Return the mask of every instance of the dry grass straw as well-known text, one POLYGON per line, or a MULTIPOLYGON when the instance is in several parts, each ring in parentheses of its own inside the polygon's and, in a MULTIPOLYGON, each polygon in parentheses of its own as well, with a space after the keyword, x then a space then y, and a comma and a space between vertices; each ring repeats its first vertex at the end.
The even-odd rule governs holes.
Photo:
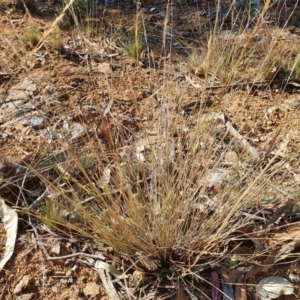
MULTIPOLYGON (((298 55, 299 43, 296 39, 293 40, 291 36, 287 39, 287 25, 298 4, 292 5, 292 11, 288 12, 286 23, 280 27, 271 28, 266 25, 268 22, 268 14, 270 10, 274 5, 266 1, 259 15, 252 17, 247 15, 247 8, 243 14, 245 21, 239 19, 236 10, 232 7, 232 30, 223 29, 224 18, 219 17, 220 21, 215 23, 214 31, 207 33, 206 32, 208 43, 201 41, 200 48, 192 48, 189 56, 187 62, 188 69, 197 70, 197 72, 213 75, 226 87, 228 84, 249 81, 260 81, 273 79, 272 75, 272 71, 275 67, 277 70, 276 77, 279 71, 287 73, 290 73, 298 55), (244 28, 238 24, 247 21, 244 28)), ((219 11, 217 9, 217 21, 219 11)))

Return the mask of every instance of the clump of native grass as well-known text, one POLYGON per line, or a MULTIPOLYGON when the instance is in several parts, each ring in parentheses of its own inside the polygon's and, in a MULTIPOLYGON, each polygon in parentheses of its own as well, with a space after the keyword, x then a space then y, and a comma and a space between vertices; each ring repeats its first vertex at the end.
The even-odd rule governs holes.
POLYGON ((30 28, 24 33, 23 40, 27 45, 28 43, 31 47, 35 47, 39 42, 41 38, 41 35, 38 29, 34 28, 30 28))
POLYGON ((292 65, 292 70, 291 70, 293 75, 295 78, 296 79, 300 79, 300 55, 299 55, 295 58, 295 62, 293 66, 292 65))
POLYGON ((224 85, 240 81, 245 78, 249 79, 255 72, 250 70, 254 68, 256 62, 253 58, 253 54, 254 50, 248 47, 244 47, 246 42, 250 44, 251 37, 247 34, 243 33, 237 33, 233 32, 227 32, 222 35, 211 32, 207 44, 201 43, 200 48, 192 48, 187 59, 187 68, 195 73, 202 74, 206 74, 214 77, 224 85), (243 72, 247 67, 247 73, 243 72))
POLYGON ((141 29, 140 18, 144 18, 141 14, 137 12, 135 17, 135 21, 133 26, 130 30, 126 32, 124 39, 123 44, 124 49, 129 57, 134 59, 137 63, 140 59, 140 58, 143 48, 143 34, 141 29))
POLYGON ((133 60, 139 61, 140 57, 143 47, 143 35, 140 30, 139 27, 138 23, 137 23, 132 30, 127 33, 124 41, 123 46, 125 50, 129 57, 135 59, 133 60))
POLYGON ((278 77, 280 74, 284 76, 289 76, 289 74, 295 77, 296 75, 295 71, 297 68, 297 60, 299 53, 300 42, 295 40, 287 41, 281 38, 284 33, 284 29, 280 29, 278 30, 273 30, 272 35, 267 33, 266 39, 261 41, 261 42, 257 47, 255 51, 256 55, 260 55, 259 64, 256 68, 258 76, 263 79, 270 80, 278 77))
MULTIPOLYGON (((183 130, 188 123, 182 118, 180 122, 163 108, 156 127, 156 136, 142 132, 139 140, 133 143, 122 128, 114 129, 104 128, 99 143, 90 148, 87 152, 80 154, 70 147, 68 151, 68 158, 63 167, 56 168, 56 173, 42 179, 49 192, 48 198, 36 213, 49 227, 80 234, 113 249, 117 253, 115 259, 120 270, 128 275, 134 270, 142 271, 145 279, 160 273, 161 278, 166 278, 173 282, 192 282, 192 279, 203 280, 201 271, 225 262, 231 255, 232 248, 227 246, 235 241, 236 233, 250 225, 247 213, 259 211, 264 198, 272 198, 275 194, 271 184, 272 178, 282 169, 281 165, 271 171, 276 155, 267 163, 260 161, 253 162, 250 152, 241 145, 237 147, 236 141, 224 131, 220 131, 220 120, 213 120, 209 112, 200 116, 197 124, 183 130), (230 152, 235 153, 236 158, 226 165, 226 157, 230 152), (105 142, 107 149, 102 148, 105 142)), ((189 284, 188 290, 199 297, 203 290, 189 284)))
MULTIPOLYGON (((61 19, 60 26, 63 28, 67 28, 77 26, 81 26, 84 24, 87 17, 91 17, 97 15, 96 8, 96 1, 94 0, 72 0, 64 2, 65 7, 70 1, 72 1, 72 5, 69 8, 65 13, 62 20, 61 19)), ((63 11, 63 7, 62 6, 61 11, 63 11)))
POLYGON ((63 35, 62 31, 57 27, 53 29, 53 30, 50 34, 47 40, 47 41, 51 48, 61 53, 64 52, 65 48, 64 50, 65 43, 64 45, 63 35))
MULTIPOLYGON (((208 34, 207 43, 200 42, 200 46, 196 48, 192 47, 186 61, 187 69, 201 75, 206 74, 213 76, 221 83, 225 85, 232 83, 237 83, 243 81, 257 81, 274 79, 279 74, 292 72, 295 77, 298 71, 292 71, 293 67, 296 70, 295 57, 298 57, 299 49, 299 42, 295 40, 285 41, 287 30, 285 25, 280 28, 275 28, 271 29, 263 26, 264 16, 273 7, 267 1, 261 10, 261 14, 253 19, 246 12, 250 12, 251 6, 245 8, 242 19, 238 22, 247 21, 244 29, 239 25, 235 27, 238 17, 232 20, 232 30, 222 29, 223 24, 221 19, 219 22, 220 26, 216 28, 208 34), (234 28, 239 28, 239 30, 234 30, 234 28)), ((290 19, 291 15, 285 18, 290 19)))

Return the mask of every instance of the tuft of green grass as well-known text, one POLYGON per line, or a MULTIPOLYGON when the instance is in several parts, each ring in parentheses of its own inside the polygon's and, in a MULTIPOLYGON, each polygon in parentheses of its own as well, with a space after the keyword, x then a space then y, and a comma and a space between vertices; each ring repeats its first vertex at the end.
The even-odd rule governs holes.
MULTIPOLYGON (((96 13, 96 0, 75 0, 69 9, 65 14, 60 24, 61 28, 66 28, 80 25, 84 24, 84 22, 86 18, 91 16, 96 13)), ((63 10, 63 8, 60 9, 63 10)))
POLYGON ((139 27, 137 26, 136 25, 132 32, 129 32, 127 35, 123 44, 124 46, 124 48, 129 57, 130 57, 136 60, 137 61, 139 60, 143 47, 143 36, 141 32, 139 31, 139 27))
POLYGON ((200 51, 196 49, 192 49, 192 50, 188 56, 187 61, 187 66, 188 70, 192 70, 198 74, 204 74, 207 67, 205 63, 205 57, 201 53, 200 51))
POLYGON ((59 28, 55 28, 52 32, 49 37, 48 42, 51 48, 52 48, 62 53, 63 51, 64 53, 64 42, 62 37, 62 33, 60 29, 59 28))
POLYGON ((295 63, 292 70, 292 73, 295 79, 299 79, 300 77, 300 57, 299 55, 296 59, 295 63))
POLYGON ((23 39, 24 42, 31 45, 33 47, 35 47, 39 42, 41 38, 41 35, 39 31, 35 28, 30 28, 29 30, 25 32, 23 39))

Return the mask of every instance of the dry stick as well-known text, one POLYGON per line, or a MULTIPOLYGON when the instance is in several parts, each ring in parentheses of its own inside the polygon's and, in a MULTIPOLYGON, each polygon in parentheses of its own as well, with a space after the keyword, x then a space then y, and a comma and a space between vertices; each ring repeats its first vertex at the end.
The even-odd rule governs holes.
MULTIPOLYGON (((39 236, 37 230, 32 221, 32 219, 30 215, 28 215, 28 219, 29 223, 33 230, 35 234, 38 241, 38 245, 41 246, 41 247, 43 251, 46 250, 44 246, 39 241, 39 236)), ((46 270, 44 257, 41 254, 42 271, 42 286, 44 291, 46 285, 45 283, 46 279, 46 273, 43 271, 46 270)), ((24 198, 24 199, 26 203, 26 199, 24 198)), ((23 194, 23 198, 24 196, 23 194)))
POLYGON ((227 129, 231 134, 234 138, 238 139, 243 147, 251 156, 254 163, 258 162, 260 159, 260 157, 256 149, 250 145, 248 141, 239 133, 237 131, 232 125, 230 121, 227 121, 226 124, 227 129))
POLYGON ((166 40, 167 28, 169 20, 169 7, 170 1, 168 1, 167 4, 166 9, 166 13, 164 21, 163 34, 163 36, 162 41, 163 39, 162 51, 165 52, 166 48, 166 40))
POLYGON ((271 184, 272 187, 282 194, 287 198, 290 199, 295 200, 295 198, 286 191, 282 189, 275 186, 276 185, 271 184))
POLYGON ((0 300, 2 300, 6 289, 8 284, 8 282, 7 280, 2 291, 0 295, 0 300))
POLYGON ((36 207, 41 203, 43 199, 49 195, 51 195, 51 194, 48 189, 47 187, 46 190, 29 206, 29 209, 35 208, 36 207))
POLYGON ((102 282, 104 288, 106 292, 107 293, 110 300, 118 300, 120 299, 114 287, 110 277, 109 273, 106 272, 102 269, 96 269, 96 270, 99 275, 102 282))
POLYGON ((279 84, 286 87, 289 84, 296 88, 300 88, 299 79, 293 79, 287 78, 289 79, 275 79, 259 81, 253 81, 241 82, 230 84, 223 85, 207 86, 206 89, 210 90, 223 89, 223 90, 231 88, 244 88, 248 86, 253 87, 265 87, 266 85, 279 84))
MULTIPOLYGON (((30 12, 26 4, 25 0, 22 0, 22 3, 24 6, 26 13, 28 16, 31 22, 32 22, 32 17, 30 12)), ((35 3, 34 5, 36 5, 35 3)))
MULTIPOLYGON (((143 26, 144 36, 144 38, 146 46, 146 51, 148 52, 146 52, 148 60, 149 67, 151 66, 150 53, 150 48, 148 43, 146 27, 144 18, 143 13, 141 10, 141 18, 143 26)), ((155 63, 153 59, 152 64, 155 70, 155 63)))
POLYGON ((80 252, 74 253, 67 255, 55 257, 52 257, 48 254, 46 249, 45 248, 45 253, 47 260, 55 260, 66 259, 75 257, 79 256, 83 256, 84 257, 96 259, 103 260, 103 256, 99 255, 96 255, 85 253, 80 252))
POLYGON ((127 294, 129 300, 131 300, 133 297, 133 299, 137 299, 137 297, 129 290, 127 285, 126 280, 124 280, 125 284, 123 284, 119 279, 117 283, 124 289, 126 294, 127 294))

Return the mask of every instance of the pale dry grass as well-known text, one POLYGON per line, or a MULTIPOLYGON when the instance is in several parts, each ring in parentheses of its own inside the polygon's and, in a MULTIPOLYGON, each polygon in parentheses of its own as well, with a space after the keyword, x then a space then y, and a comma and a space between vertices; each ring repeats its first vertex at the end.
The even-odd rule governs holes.
MULTIPOLYGON (((199 48, 192 48, 186 63, 189 70, 205 71, 209 74, 214 75, 221 83, 226 84, 251 81, 258 81, 268 79, 273 79, 281 70, 286 74, 291 73, 299 52, 299 41, 291 36, 286 26, 274 28, 265 25, 267 15, 275 9, 272 5, 268 9, 268 3, 266 2, 255 22, 251 27, 249 23, 245 28, 234 29, 237 19, 232 19, 232 30, 223 29, 222 20, 220 16, 220 26, 212 32, 208 34, 207 40, 211 40, 210 44, 201 42, 199 48), (277 69, 276 73, 272 73, 273 69, 277 69)), ((297 3, 286 17, 288 21, 292 16, 296 7, 297 3)), ((249 16, 243 16, 249 21, 249 16)), ((233 8, 232 12, 235 12, 233 8)))

